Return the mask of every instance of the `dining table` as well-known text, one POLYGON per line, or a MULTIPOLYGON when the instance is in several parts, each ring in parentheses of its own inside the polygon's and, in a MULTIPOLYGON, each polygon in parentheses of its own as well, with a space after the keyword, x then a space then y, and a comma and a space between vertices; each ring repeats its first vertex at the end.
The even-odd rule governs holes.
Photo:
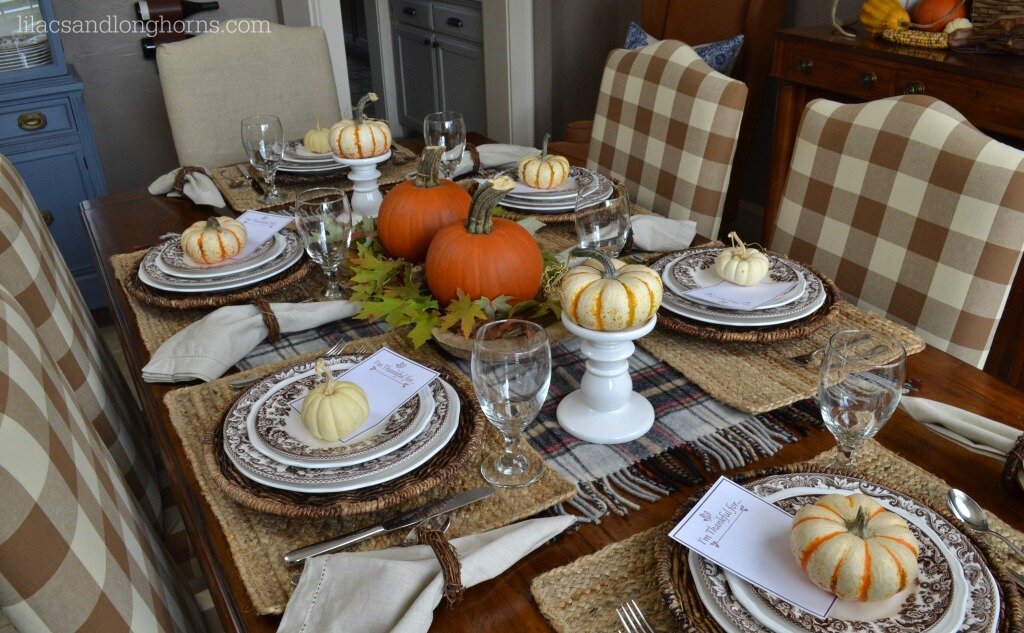
MULTIPOLYGON (((151 384, 143 381, 142 370, 150 356, 142 340, 136 318, 109 258, 153 244, 165 233, 177 232, 217 211, 184 199, 151 195, 141 188, 81 203, 81 213, 125 359, 142 408, 143 422, 149 427, 165 466, 172 491, 225 631, 275 631, 281 617, 256 614, 234 564, 228 539, 198 487, 197 476, 186 456, 182 440, 173 429, 164 397, 181 384, 151 384)), ((680 485, 672 493, 652 502, 640 501, 640 508, 624 514, 609 514, 538 548, 495 579, 467 589, 463 600, 453 607, 438 606, 430 631, 553 631, 531 596, 530 583, 536 576, 668 521, 699 486, 680 485)), ((882 446, 973 496, 982 506, 1019 530, 1024 530, 1024 490, 1001 487, 1003 463, 968 450, 936 434, 898 410, 875 438, 882 446)), ((1024 393, 932 346, 908 359, 907 375, 920 385, 915 395, 960 407, 1024 430, 1024 393)), ((742 470, 790 464, 810 458, 835 446, 835 439, 821 426, 775 453, 744 466, 742 470)), ((732 471, 705 473, 706 483, 732 471)))

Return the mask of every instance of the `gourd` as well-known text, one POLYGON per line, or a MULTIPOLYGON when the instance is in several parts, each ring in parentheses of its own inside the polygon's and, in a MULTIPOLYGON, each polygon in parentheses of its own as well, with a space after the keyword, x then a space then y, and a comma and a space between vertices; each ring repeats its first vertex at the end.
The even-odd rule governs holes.
POLYGON ((316 371, 324 380, 309 392, 303 402, 301 416, 304 426, 317 438, 327 441, 336 441, 348 435, 360 427, 369 416, 369 404, 365 391, 358 385, 352 382, 334 380, 331 370, 323 358, 316 362, 316 371))
POLYGON ((888 29, 904 29, 908 27, 911 21, 909 14, 898 0, 868 0, 863 4, 860 16, 860 21, 869 32, 877 35, 888 29))
POLYGON ((244 225, 233 218, 225 217, 211 217, 206 220, 197 222, 182 232, 181 245, 184 253, 194 261, 205 264, 213 264, 221 262, 238 254, 244 248, 247 238, 247 231, 244 225))
POLYGON ((918 572, 919 544, 903 518, 885 509, 868 495, 857 493, 851 495, 831 494, 821 497, 816 503, 804 507, 795 515, 790 532, 791 550, 801 568, 817 586, 845 600, 868 602, 884 600, 895 595, 915 582, 918 572))
POLYGON ((386 252, 391 256, 413 262, 422 262, 426 257, 429 244, 440 229, 454 222, 467 220, 472 199, 465 189, 450 180, 439 180, 438 173, 444 149, 438 146, 428 146, 423 150, 415 179, 402 182, 391 189, 383 199, 377 220, 378 237, 386 252))
POLYGON ((747 247, 745 243, 739 239, 737 233, 733 231, 727 236, 731 239, 733 246, 722 249, 716 259, 715 268, 719 276, 728 281, 743 286, 750 286, 759 282, 767 275, 770 263, 766 255, 757 249, 747 247))
POLYGON ((340 121, 333 126, 329 132, 330 142, 330 151, 341 158, 356 159, 371 158, 385 154, 390 148, 392 141, 391 132, 386 122, 365 117, 364 110, 367 104, 378 100, 377 94, 371 92, 361 98, 355 109, 353 119, 340 121))
POLYGON ((954 31, 966 29, 973 29, 973 24, 968 18, 955 18, 946 24, 943 30, 944 33, 949 34, 953 33, 954 31))
POLYGON ((563 279, 561 287, 561 301, 562 309, 569 319, 585 328, 600 331, 617 331, 644 324, 653 316, 660 306, 663 293, 662 277, 649 267, 640 265, 627 265, 618 259, 614 260, 601 251, 577 248, 571 251, 571 255, 591 258, 568 271, 563 279))
POLYGON ((560 186, 567 180, 570 166, 568 161, 565 157, 554 155, 549 155, 547 150, 550 137, 550 132, 544 136, 541 154, 536 156, 528 157, 521 159, 518 164, 518 172, 519 180, 528 186, 539 189, 551 189, 560 186))
POLYGON ((425 263, 427 284, 432 294, 444 306, 456 298, 459 290, 473 299, 484 297, 491 299, 507 296, 511 302, 535 299, 540 288, 543 269, 543 260, 540 249, 532 235, 524 228, 511 220, 492 217, 495 205, 516 185, 510 177, 505 176, 483 182, 473 197, 468 221, 452 223, 438 231, 429 247, 425 263))
POLYGON ((914 9, 913 16, 914 26, 919 29, 934 32, 942 32, 947 23, 958 18, 965 18, 967 14, 964 0, 920 0, 914 9))
POLYGON ((310 153, 326 153, 331 151, 330 134, 330 129, 321 127, 318 119, 316 127, 306 132, 303 139, 303 145, 310 153))

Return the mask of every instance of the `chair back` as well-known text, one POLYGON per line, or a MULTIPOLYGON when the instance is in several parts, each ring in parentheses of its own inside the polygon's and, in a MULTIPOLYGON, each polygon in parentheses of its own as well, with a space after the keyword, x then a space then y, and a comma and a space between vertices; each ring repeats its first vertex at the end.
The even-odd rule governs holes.
POLYGON ((665 41, 635 51, 615 50, 609 54, 602 80, 589 149, 588 167, 625 182, 635 203, 667 217, 696 220, 698 234, 712 238, 718 235, 733 158, 747 93, 745 84, 714 71, 702 61, 690 47, 675 41, 665 41))
POLYGON ((771 248, 808 263, 832 278, 850 301, 915 329, 928 343, 980 368, 984 365, 1019 263, 1024 242, 1024 153, 980 133, 949 105, 927 96, 903 96, 849 106, 825 100, 811 101, 803 115, 771 248))
POLYGON ((243 19, 225 21, 218 32, 204 34, 185 41, 162 45, 158 48, 157 59, 166 108, 180 165, 196 165, 210 168, 246 161, 246 156, 241 144, 240 121, 249 116, 265 114, 276 115, 281 119, 286 139, 300 138, 319 121, 322 126, 331 126, 342 117, 325 33, 320 27, 289 27, 264 21, 243 19))

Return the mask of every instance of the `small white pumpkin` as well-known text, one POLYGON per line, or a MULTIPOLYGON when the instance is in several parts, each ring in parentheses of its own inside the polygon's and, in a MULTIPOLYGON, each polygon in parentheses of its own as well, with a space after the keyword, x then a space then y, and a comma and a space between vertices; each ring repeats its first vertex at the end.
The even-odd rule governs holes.
POLYGON ((547 133, 544 138, 541 154, 521 159, 518 164, 518 175, 520 181, 528 186, 539 189, 551 189, 562 185, 568 178, 570 166, 568 161, 565 157, 548 154, 547 149, 551 133, 547 133))
POLYGON ((309 152, 316 153, 326 153, 331 151, 330 134, 330 128, 321 127, 318 120, 315 128, 308 130, 305 134, 303 140, 303 145, 309 152))
POLYGON ((943 30, 944 34, 950 34, 957 30, 968 29, 973 29, 973 24, 968 18, 955 18, 946 24, 943 30))
POLYGON ((914 583, 917 577, 920 545, 902 517, 887 510, 867 494, 856 493, 851 495, 831 494, 823 496, 815 503, 804 507, 795 515, 790 532, 791 551, 802 569, 817 586, 845 600, 870 602, 888 599, 914 583))
POLYGON ((365 117, 364 110, 367 104, 378 100, 376 93, 369 93, 360 99, 355 109, 353 119, 340 121, 333 126, 329 132, 330 150, 339 157, 351 159, 364 159, 382 155, 389 151, 392 141, 391 131, 386 122, 365 117))
POLYGON ((180 241, 184 253, 194 261, 205 264, 213 264, 221 262, 236 255, 243 250, 247 239, 247 231, 244 225, 233 218, 225 217, 210 217, 209 219, 195 223, 183 231, 180 241))
POLYGON ((335 381, 324 358, 316 362, 316 371, 324 380, 310 391, 303 402, 301 416, 304 425, 315 437, 327 441, 336 441, 354 431, 365 422, 369 414, 369 404, 365 391, 357 384, 347 381, 335 381))
POLYGON ((762 280, 768 273, 770 265, 768 257, 762 251, 748 247, 738 236, 734 230, 727 235, 732 241, 733 246, 722 249, 716 259, 715 266, 716 271, 721 278, 741 286, 751 286, 762 280))
POLYGON ((588 249, 574 249, 570 255, 592 257, 566 273, 561 284, 561 303, 563 310, 573 322, 585 328, 600 331, 617 331, 641 325, 647 322, 660 307, 663 291, 661 276, 649 267, 640 265, 628 265, 599 251, 588 249))

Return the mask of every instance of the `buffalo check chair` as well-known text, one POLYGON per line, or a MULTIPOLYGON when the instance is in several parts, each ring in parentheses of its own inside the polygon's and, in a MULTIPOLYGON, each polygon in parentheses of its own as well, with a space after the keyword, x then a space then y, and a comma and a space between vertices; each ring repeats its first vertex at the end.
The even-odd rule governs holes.
POLYGON ((743 83, 716 72, 704 63, 690 47, 677 41, 664 41, 634 51, 614 50, 608 57, 603 76, 591 136, 587 166, 626 184, 633 202, 664 216, 696 221, 698 235, 714 238, 719 232, 728 184, 748 89, 743 83))
POLYGON ((929 344, 976 366, 983 367, 1018 266, 1024 238, 1024 153, 983 135, 947 104, 927 96, 904 96, 848 106, 825 100, 812 101, 804 112, 770 248, 811 264, 833 279, 851 302, 914 328, 929 344))

